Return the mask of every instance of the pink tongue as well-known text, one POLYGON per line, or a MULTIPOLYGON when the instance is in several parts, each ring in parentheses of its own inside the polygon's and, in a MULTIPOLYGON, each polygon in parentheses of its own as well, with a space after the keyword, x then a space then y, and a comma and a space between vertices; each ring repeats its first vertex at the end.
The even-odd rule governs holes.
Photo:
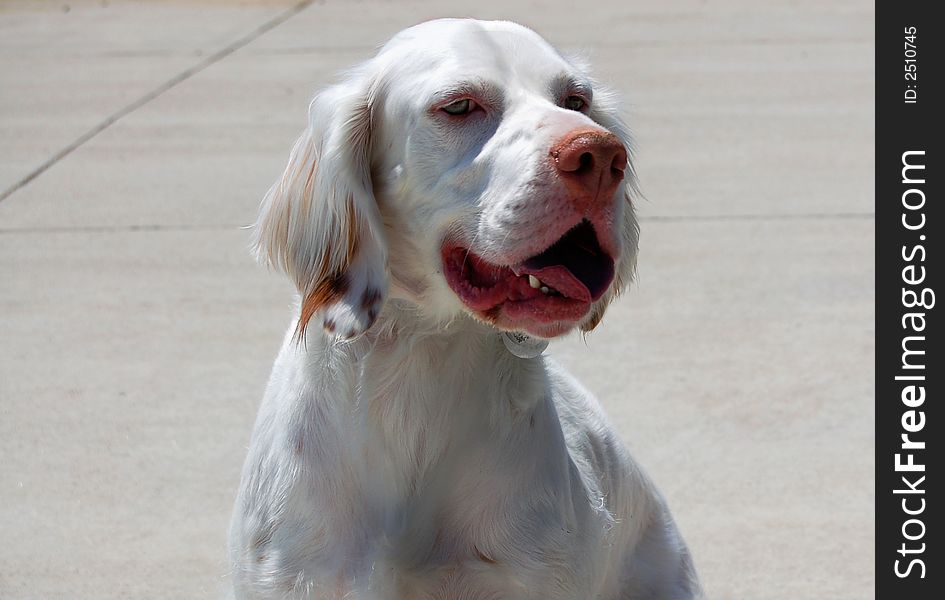
POLYGON ((543 284, 555 289, 562 295, 568 298, 588 302, 592 300, 590 290, 565 267, 561 265, 555 265, 537 269, 531 269, 524 267, 514 269, 517 275, 533 275, 541 280, 543 284))

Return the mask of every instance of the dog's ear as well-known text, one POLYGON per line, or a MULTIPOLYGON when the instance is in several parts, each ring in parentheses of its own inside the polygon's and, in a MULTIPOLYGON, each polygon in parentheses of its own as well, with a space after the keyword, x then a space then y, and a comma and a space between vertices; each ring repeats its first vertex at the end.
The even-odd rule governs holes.
POLYGON ((589 116, 595 121, 617 136, 623 143, 627 151, 628 161, 624 178, 622 214, 620 223, 621 245, 620 257, 615 267, 615 277, 610 289, 597 303, 589 316, 581 325, 581 329, 586 332, 593 330, 601 320, 608 304, 630 285, 635 274, 640 231, 634 208, 634 199, 640 196, 634 169, 632 137, 628 127, 619 115, 618 100, 615 94, 606 88, 595 86, 594 98, 589 116))
POLYGON ((368 330, 381 309, 388 287, 386 245, 371 178, 371 154, 377 86, 366 77, 352 75, 345 81, 317 94, 310 104, 308 126, 295 144, 284 172, 263 199, 254 232, 254 249, 259 259, 284 272, 294 281, 302 297, 296 334, 303 341, 307 327, 313 319, 331 334, 350 339, 368 330))

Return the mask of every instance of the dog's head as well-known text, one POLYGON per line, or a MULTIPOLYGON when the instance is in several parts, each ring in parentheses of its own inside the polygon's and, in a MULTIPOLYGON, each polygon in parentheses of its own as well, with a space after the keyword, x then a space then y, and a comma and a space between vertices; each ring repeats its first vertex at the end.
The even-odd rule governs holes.
POLYGON ((577 327, 587 331, 597 324, 610 300, 631 280, 639 231, 630 201, 633 183, 627 130, 618 117, 613 95, 591 79, 584 66, 562 56, 537 34, 514 23, 450 19, 425 23, 400 32, 372 59, 349 72, 342 82, 317 94, 310 107, 309 126, 297 142, 283 176, 267 193, 256 228, 256 245, 261 256, 293 277, 303 298, 298 332, 302 333, 313 318, 335 335, 352 338, 371 327, 388 295, 408 299, 431 319, 450 319, 463 312, 499 328, 551 338, 577 327))

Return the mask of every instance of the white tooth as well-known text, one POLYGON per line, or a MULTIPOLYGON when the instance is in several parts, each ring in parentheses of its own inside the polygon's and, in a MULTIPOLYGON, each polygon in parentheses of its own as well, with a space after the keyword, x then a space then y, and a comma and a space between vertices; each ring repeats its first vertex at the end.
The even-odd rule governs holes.
POLYGON ((550 291, 548 287, 547 286, 543 286, 539 289, 542 293, 547 295, 549 292, 550 291))
POLYGON ((529 283, 531 287, 537 289, 541 287, 541 283, 539 279, 533 275, 529 275, 528 277, 529 283))

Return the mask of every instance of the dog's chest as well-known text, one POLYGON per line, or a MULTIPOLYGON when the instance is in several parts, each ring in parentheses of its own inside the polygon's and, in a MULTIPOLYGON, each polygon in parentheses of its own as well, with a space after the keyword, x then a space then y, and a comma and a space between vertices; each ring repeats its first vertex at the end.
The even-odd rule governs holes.
MULTIPOLYGON (((360 423, 350 430, 351 458, 361 476, 356 536, 364 541, 356 560, 362 573, 370 573, 370 588, 396 590, 396 598, 471 598, 470 589, 484 597, 519 597, 547 587, 546 598, 571 597, 581 575, 568 566, 576 563, 590 541, 581 535, 593 518, 571 466, 545 381, 535 372, 502 372, 502 366, 488 365, 494 377, 469 377, 437 362, 433 353, 411 365, 369 364, 371 377, 362 376, 359 386, 360 423), (554 582, 546 581, 549 570, 561 574, 554 582), (570 589, 572 594, 554 595, 570 589)), ((341 510, 350 516, 350 505, 341 510)))
POLYGON ((300 396, 288 396, 261 426, 262 435, 271 435, 274 449, 284 442, 287 451, 266 455, 266 444, 256 443, 259 481, 247 487, 263 492, 249 497, 257 505, 244 525, 249 568, 277 588, 299 590, 303 598, 454 598, 527 597, 540 592, 544 599, 581 597, 580 588, 590 584, 594 576, 574 566, 594 564, 585 557, 601 548, 602 540, 588 533, 603 531, 567 449, 542 363, 479 353, 432 347, 415 348, 407 355, 377 353, 356 364, 342 363, 300 396), (337 394, 329 403, 323 389, 337 394))

